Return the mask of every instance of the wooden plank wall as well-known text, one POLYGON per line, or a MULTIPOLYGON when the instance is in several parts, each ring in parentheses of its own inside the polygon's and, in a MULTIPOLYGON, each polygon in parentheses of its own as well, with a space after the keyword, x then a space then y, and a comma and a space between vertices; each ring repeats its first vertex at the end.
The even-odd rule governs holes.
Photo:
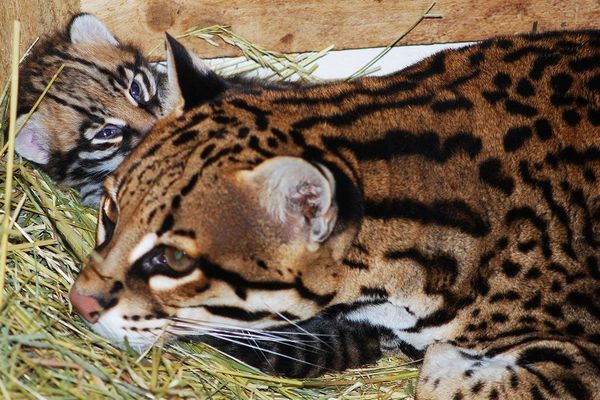
MULTIPOLYGON (((93 13, 105 19, 120 37, 140 39, 145 49, 150 49, 162 40, 164 30, 176 35, 194 26, 202 27, 218 24, 230 25, 233 31, 266 48, 286 52, 318 50, 334 43, 337 49, 382 46, 389 44, 411 25, 432 4, 432 0, 254 0, 236 1, 208 0, 82 0, 82 10, 93 13)), ((561 29, 600 28, 600 0, 438 0, 431 12, 444 16, 439 19, 426 19, 402 43, 409 44, 438 43, 477 40, 496 35, 530 31, 535 21, 539 31, 561 29)), ((236 54, 230 46, 213 47, 201 40, 191 39, 186 42, 201 56, 208 57, 236 54)))
MULTIPOLYGON (((390 43, 411 25, 431 4, 433 0, 254 0, 234 1, 212 0, 0 0, 0 82, 5 82, 13 18, 21 19, 23 32, 21 46, 23 50, 29 45, 35 36, 49 33, 65 23, 73 13, 81 11, 93 13, 102 18, 118 37, 140 43, 146 51, 162 42, 164 30, 177 35, 194 26, 203 27, 215 24, 229 25, 233 31, 266 48, 286 52, 317 50, 334 43, 337 49, 382 46, 390 43)), ((600 5, 598 0, 438 0, 431 13, 440 14, 442 18, 426 19, 400 43, 403 44, 420 44, 477 40, 496 35, 530 31, 535 21, 539 31, 559 29, 600 28, 600 5)), ((224 45, 216 48, 199 39, 186 39, 185 43, 203 57, 235 55, 237 49, 224 45)))
POLYGON ((25 52, 37 37, 41 35, 50 34, 66 23, 72 14, 79 11, 80 5, 80 0, 0 0, 0 86, 2 87, 9 74, 10 56, 11 52, 12 40, 13 20, 17 19, 21 21, 21 55, 25 52))

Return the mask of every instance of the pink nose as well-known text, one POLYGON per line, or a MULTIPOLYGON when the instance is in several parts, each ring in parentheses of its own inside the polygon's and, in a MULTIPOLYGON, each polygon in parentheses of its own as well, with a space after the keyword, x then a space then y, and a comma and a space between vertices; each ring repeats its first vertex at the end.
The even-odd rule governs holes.
POLYGON ((83 295, 79 294, 73 285, 69 293, 69 299, 72 305, 80 316, 84 318, 87 321, 93 324, 97 322, 99 318, 99 312, 101 311, 101 307, 99 303, 95 298, 90 296, 83 295))

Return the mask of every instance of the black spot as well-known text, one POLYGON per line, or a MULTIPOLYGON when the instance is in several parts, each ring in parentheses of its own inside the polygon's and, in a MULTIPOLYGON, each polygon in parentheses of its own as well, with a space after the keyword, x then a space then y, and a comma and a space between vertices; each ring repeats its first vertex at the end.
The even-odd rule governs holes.
POLYGON ((526 310, 530 310, 539 308, 541 304, 541 293, 538 291, 535 295, 526 301, 523 305, 526 310))
POLYGON ((585 333, 585 330, 583 326, 578 322, 573 321, 568 324, 565 329, 566 333, 573 336, 579 336, 585 333))
POLYGON ((172 214, 168 214, 164 219, 162 224, 158 232, 157 233, 158 236, 160 236, 171 229, 174 225, 174 218, 172 214))
POLYGON ((180 191, 180 192, 182 196, 186 196, 195 186, 198 180, 198 175, 197 173, 192 176, 188 182, 180 191))
POLYGON ((525 278, 528 279, 535 279, 539 278, 542 274, 539 268, 535 267, 533 267, 529 269, 525 275, 525 278))
POLYGON ((531 128, 524 126, 519 127, 514 127, 509 129, 504 137, 504 147, 505 151, 509 152, 513 152, 517 150, 523 146, 526 141, 532 137, 532 132, 531 128))
POLYGON ((512 290, 510 290, 506 292, 500 292, 495 294, 490 297, 489 301, 490 303, 494 303, 502 301, 512 301, 519 300, 521 297, 518 293, 512 290))
POLYGON ((507 39, 499 39, 495 42, 498 47, 506 50, 512 47, 513 46, 513 42, 511 40, 507 39))
POLYGON ((571 126, 575 126, 580 122, 581 118, 580 114, 575 110, 574 109, 564 110, 562 117, 563 115, 563 119, 567 124, 571 126))
POLYGON ((500 100, 508 97, 508 93, 505 91, 484 91, 483 90, 482 95, 488 103, 495 105, 500 100))
POLYGON ((503 323, 507 321, 508 321, 508 316, 502 313, 492 313, 491 316, 492 321, 498 323, 503 323))
POLYGON ((202 151, 200 155, 200 158, 204 160, 210 156, 216 147, 215 144, 211 143, 212 144, 208 144, 202 151))
POLYGON ((520 102, 515 100, 507 99, 505 102, 505 108, 508 112, 512 114, 521 115, 527 117, 531 117, 537 115, 538 113, 537 109, 529 105, 520 102))
POLYGON ((534 125, 536 133, 539 138, 539 139, 544 141, 550 139, 553 135, 553 131, 551 126, 547 119, 544 118, 536 120, 534 125))
POLYGON ((171 204, 171 208, 176 209, 177 209, 180 207, 181 201, 181 196, 179 195, 177 195, 173 197, 171 204))
POLYGON ((552 284, 550 288, 551 291, 554 292, 558 292, 562 290, 562 284, 557 280, 553 280, 552 284))
POLYGON ((267 268, 268 270, 268 267, 265 261, 259 259, 259 260, 256 261, 257 266, 261 268, 266 270, 267 268))
POLYGON ((496 388, 492 388, 492 389, 489 393, 489 400, 498 400, 499 398, 499 393, 497 389, 496 388))
POLYGON ((600 74, 598 75, 596 75, 587 82, 587 88, 593 91, 600 91, 600 74))
POLYGON ((585 169, 583 173, 583 176, 586 181, 590 183, 595 183, 596 181, 596 176, 594 172, 590 169, 585 169))
POLYGON ((238 131, 238 137, 242 139, 246 137, 249 133, 249 128, 245 127, 240 127, 238 131))
POLYGON ((511 78, 508 74, 500 72, 494 77, 493 82, 495 86, 502 90, 506 90, 507 89, 511 86, 512 82, 511 78))
POLYGON ((596 54, 591 56, 575 59, 569 62, 570 68, 577 72, 583 72, 593 70, 597 68, 600 64, 600 54, 596 54))
POLYGON ((484 386, 484 382, 480 380, 471 387, 471 392, 474 394, 476 394, 480 392, 484 386))
POLYGON ((599 126, 600 124, 600 109, 597 109, 591 108, 589 109, 588 110, 588 118, 590 122, 593 126, 599 126))
POLYGON ((453 100, 446 100, 434 101, 431 105, 431 107, 434 112, 441 113, 452 111, 461 110, 469 110, 473 108, 473 103, 467 99, 463 97, 458 98, 453 100))
POLYGON ((536 58, 532 67, 529 73, 529 77, 535 80, 537 80, 541 78, 543 74, 545 69, 549 66, 557 64, 560 60, 561 57, 555 54, 551 54, 547 53, 536 58))
POLYGON ((445 71, 445 53, 439 53, 439 54, 431 58, 426 68, 412 72, 407 74, 407 78, 414 80, 422 80, 430 77, 434 75, 443 74, 445 71))
POLYGON ((521 265, 508 260, 505 260, 502 264, 502 269, 505 274, 510 277, 515 277, 521 270, 521 265))
POLYGON ((525 254, 530 252, 532 250, 537 246, 537 241, 532 239, 524 242, 519 242, 517 245, 517 249, 521 252, 525 254))
POLYGON ((545 313, 553 317, 558 318, 563 318, 563 314, 562 309, 560 305, 555 303, 550 303, 545 305, 544 305, 543 309, 545 313))
POLYGON ((556 93, 565 94, 571 87, 573 82, 573 78, 569 75, 564 73, 560 73, 553 75, 550 81, 551 86, 556 93))
POLYGON ((523 78, 521 79, 520 79, 517 85, 516 90, 518 94, 524 97, 530 97, 534 95, 535 91, 534 87, 529 79, 523 78))
POLYGON ((485 57, 483 52, 479 51, 479 52, 474 53, 469 56, 469 61, 471 66, 473 67, 477 67, 483 60, 484 62, 485 57))
POLYGON ((480 179, 491 186, 499 189, 507 195, 512 194, 514 187, 514 182, 513 178, 502 173, 502 168, 500 160, 496 158, 491 158, 482 162, 479 166, 479 173, 480 179))

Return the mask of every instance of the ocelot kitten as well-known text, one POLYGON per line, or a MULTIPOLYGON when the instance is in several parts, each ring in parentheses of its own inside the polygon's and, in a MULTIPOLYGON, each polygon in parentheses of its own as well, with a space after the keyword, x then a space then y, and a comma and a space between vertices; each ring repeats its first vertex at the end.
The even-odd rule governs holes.
POLYGON ((181 96, 172 114, 162 120, 106 182, 98 224, 96 256, 89 259, 69 295, 73 304, 94 330, 117 344, 128 343, 143 349, 161 333, 172 339, 203 340, 265 371, 299 377, 313 376, 371 362, 389 351, 424 360, 417 387, 418 399, 600 399, 600 30, 502 37, 459 49, 442 52, 398 73, 385 77, 254 94, 225 94, 217 101, 202 103, 195 95, 202 79, 186 49, 170 38, 170 81, 181 96))
MULTIPOLYGON (((19 105, 17 126, 21 125, 31 108, 60 66, 64 64, 64 68, 38 108, 19 135, 15 144, 17 153, 38 165, 60 184, 78 189, 83 203, 92 206, 98 206, 102 192, 101 182, 116 168, 160 118, 170 112, 172 106, 165 73, 146 59, 138 47, 118 40, 99 19, 89 14, 79 14, 73 18, 64 30, 58 31, 35 46, 21 68, 20 75, 19 105)), ((213 99, 223 91, 230 90, 250 92, 265 87, 275 88, 284 85, 266 81, 245 79, 239 77, 221 78, 198 61, 204 83, 197 94, 199 98, 213 99)))

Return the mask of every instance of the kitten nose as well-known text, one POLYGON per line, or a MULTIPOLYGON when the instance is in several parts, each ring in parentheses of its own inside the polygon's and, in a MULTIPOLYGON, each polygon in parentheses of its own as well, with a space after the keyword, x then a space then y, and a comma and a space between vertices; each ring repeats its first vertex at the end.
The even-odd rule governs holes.
POLYGON ((84 318, 87 321, 93 324, 97 322, 99 318, 99 313, 102 308, 99 303, 95 298, 91 296, 81 295, 73 286, 69 293, 69 299, 72 305, 80 316, 84 318))

